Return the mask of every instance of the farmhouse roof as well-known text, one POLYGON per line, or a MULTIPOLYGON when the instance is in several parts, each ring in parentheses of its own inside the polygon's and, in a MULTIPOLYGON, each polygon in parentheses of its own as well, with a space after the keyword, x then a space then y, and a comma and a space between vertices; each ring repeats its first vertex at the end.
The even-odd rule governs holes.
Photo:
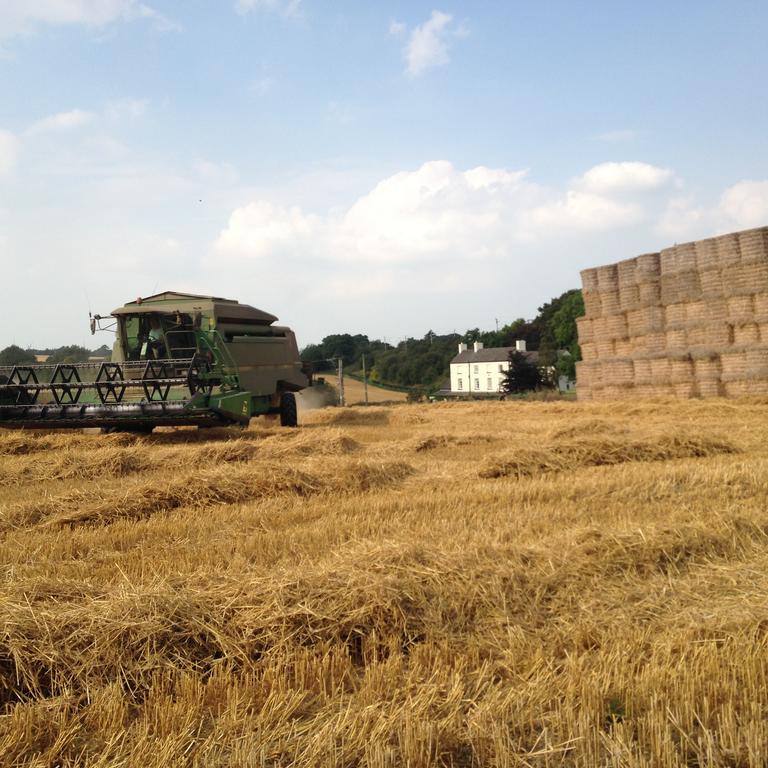
MULTIPOLYGON (((516 349, 513 345, 507 347, 487 348, 483 348, 477 351, 470 349, 458 353, 451 361, 452 364, 471 363, 507 362, 509 358, 509 354, 516 349)), ((539 355, 537 351, 527 351, 520 353, 527 357, 530 362, 537 363, 539 355)))

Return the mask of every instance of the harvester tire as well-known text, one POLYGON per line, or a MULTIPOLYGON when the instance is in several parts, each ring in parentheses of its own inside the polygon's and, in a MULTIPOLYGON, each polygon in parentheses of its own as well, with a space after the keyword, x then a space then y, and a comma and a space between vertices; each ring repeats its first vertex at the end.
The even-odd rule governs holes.
POLYGON ((283 392, 280 398, 280 420, 281 426, 290 427, 296 427, 298 423, 296 398, 293 392, 283 392))

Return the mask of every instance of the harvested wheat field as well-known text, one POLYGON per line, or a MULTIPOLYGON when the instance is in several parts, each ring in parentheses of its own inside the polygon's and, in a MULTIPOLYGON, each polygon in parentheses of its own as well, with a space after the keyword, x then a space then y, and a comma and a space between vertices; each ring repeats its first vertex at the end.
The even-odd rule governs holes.
POLYGON ((455 403, 310 411, 299 430, 282 430, 264 422, 246 431, 168 431, 149 436, 0 432, 0 764, 4 766, 643 766, 763 766, 768 747, 768 400, 713 401, 455 403))

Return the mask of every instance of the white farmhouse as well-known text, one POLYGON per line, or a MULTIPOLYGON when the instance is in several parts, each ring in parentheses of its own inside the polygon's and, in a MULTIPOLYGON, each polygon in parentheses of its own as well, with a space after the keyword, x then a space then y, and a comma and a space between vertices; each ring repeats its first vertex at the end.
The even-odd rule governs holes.
POLYGON ((502 392, 505 372, 509 369, 509 355, 511 351, 520 351, 535 365, 538 361, 538 352, 527 350, 525 340, 518 340, 514 347, 485 348, 481 342, 475 342, 472 349, 468 349, 467 345, 463 343, 458 344, 458 353, 450 362, 450 387, 451 395, 487 395, 502 392))

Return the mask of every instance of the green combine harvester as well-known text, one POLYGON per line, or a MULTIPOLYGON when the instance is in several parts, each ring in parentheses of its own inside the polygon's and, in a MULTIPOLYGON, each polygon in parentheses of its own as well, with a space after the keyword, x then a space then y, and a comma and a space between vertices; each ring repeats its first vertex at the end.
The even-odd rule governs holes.
POLYGON ((111 431, 151 432, 154 427, 182 425, 204 427, 234 424, 246 425, 253 416, 278 413, 282 426, 297 426, 296 393, 311 384, 311 374, 301 363, 294 333, 287 327, 274 325, 276 316, 234 300, 172 292, 165 292, 131 302, 113 311, 109 317, 92 316, 91 331, 112 330, 116 336, 110 362, 0 367, 0 428, 75 428, 98 427, 111 431))

